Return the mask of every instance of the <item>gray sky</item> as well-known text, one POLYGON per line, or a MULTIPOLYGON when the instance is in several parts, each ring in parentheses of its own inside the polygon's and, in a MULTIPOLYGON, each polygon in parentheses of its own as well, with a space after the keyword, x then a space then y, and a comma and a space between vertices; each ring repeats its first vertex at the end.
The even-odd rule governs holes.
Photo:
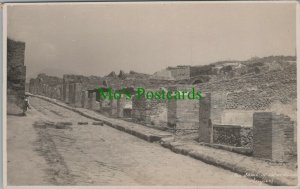
POLYGON ((26 42, 26 52, 25 63, 27 67, 27 78, 34 77, 41 72, 51 75, 61 76, 66 73, 103 76, 112 71, 119 72, 120 69, 126 71, 132 70, 151 74, 168 66, 185 65, 201 65, 211 63, 215 61, 233 59, 244 60, 255 56, 284 55, 295 55, 296 41, 296 3, 257 3, 183 3, 104 3, 106 4, 54 5, 21 5, 8 7, 8 37, 26 42))

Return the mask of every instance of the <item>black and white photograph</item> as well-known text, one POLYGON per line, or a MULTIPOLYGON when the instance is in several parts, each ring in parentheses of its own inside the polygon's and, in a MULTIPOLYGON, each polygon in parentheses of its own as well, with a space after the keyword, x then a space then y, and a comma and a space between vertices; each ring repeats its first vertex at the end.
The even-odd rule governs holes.
POLYGON ((3 151, 4 181, 9 189, 25 186, 77 186, 119 187, 148 186, 153 187, 188 186, 193 187, 220 186, 298 186, 297 141, 297 52, 297 10, 300 4, 296 1, 278 2, 197 2, 172 1, 168 2, 24 3, 7 3, 3 5, 5 34, 3 39, 5 83, 3 92, 4 120, 3 132, 4 144, 3 151))

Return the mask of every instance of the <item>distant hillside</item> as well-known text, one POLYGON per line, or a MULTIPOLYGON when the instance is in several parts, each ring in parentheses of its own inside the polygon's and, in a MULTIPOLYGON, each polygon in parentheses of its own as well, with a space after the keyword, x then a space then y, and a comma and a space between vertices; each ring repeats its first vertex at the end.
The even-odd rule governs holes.
POLYGON ((271 56, 267 57, 263 57, 261 58, 255 57, 245 61, 232 60, 228 61, 219 61, 208 65, 200 66, 191 66, 191 77, 195 77, 201 75, 209 75, 211 79, 216 80, 224 79, 228 79, 242 76, 250 74, 256 74, 268 72, 274 70, 282 70, 292 64, 296 63, 296 56, 271 56))

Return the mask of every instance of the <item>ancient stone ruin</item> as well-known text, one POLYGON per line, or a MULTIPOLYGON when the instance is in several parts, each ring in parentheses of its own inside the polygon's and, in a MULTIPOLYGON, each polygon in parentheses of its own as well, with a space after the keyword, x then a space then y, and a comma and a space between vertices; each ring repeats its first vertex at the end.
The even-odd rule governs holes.
POLYGON ((296 156, 296 126, 297 122, 296 115, 296 57, 276 57, 257 58, 244 61, 223 61, 204 66, 181 66, 168 68, 164 71, 150 75, 133 72, 126 73, 122 71, 117 75, 114 71, 104 77, 71 75, 66 75, 62 78, 55 78, 48 76, 40 75, 35 79, 30 80, 29 89, 30 93, 46 96, 60 100, 74 107, 87 108, 112 117, 137 122, 149 127, 154 127, 190 137, 205 145, 232 150, 260 158, 264 158, 276 161, 287 161, 291 156, 296 156), (124 88, 122 87, 135 89, 139 87, 154 90, 162 89, 187 91, 193 87, 202 91, 205 97, 199 100, 148 100, 144 98, 138 99, 134 97, 130 100, 122 98, 118 100, 100 100, 98 87, 110 87, 116 90, 124 88), (270 149, 269 151, 262 150, 259 146, 270 149), (168 80, 162 74, 168 74, 168 80))

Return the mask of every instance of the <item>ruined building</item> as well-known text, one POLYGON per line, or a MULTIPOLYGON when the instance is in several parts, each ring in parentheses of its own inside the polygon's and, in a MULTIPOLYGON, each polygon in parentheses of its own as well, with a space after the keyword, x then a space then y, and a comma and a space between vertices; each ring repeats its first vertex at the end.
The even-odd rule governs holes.
POLYGON ((23 99, 25 95, 25 89, 26 71, 26 67, 24 64, 25 43, 8 39, 7 42, 7 113, 10 114, 22 114, 23 99))
MULTIPOLYGON (((296 148, 296 130, 297 126, 296 105, 297 98, 296 75, 296 57, 289 57, 274 56, 244 61, 224 61, 208 65, 188 68, 183 66, 172 74, 179 79, 184 74, 189 75, 190 79, 170 80, 154 78, 135 72, 116 74, 112 73, 104 77, 89 77, 74 75, 66 75, 61 79, 53 79, 49 76, 39 76, 31 81, 29 92, 61 100, 71 106, 90 109, 105 115, 133 121, 144 125, 174 132, 195 139, 196 135, 199 142, 224 148, 233 149, 237 152, 260 158, 264 158, 275 161, 287 162, 294 158, 297 153, 296 148), (105 80, 105 87, 110 87, 115 90, 125 87, 132 88, 143 87, 147 90, 152 91, 162 89, 166 90, 189 91, 194 88, 203 92, 205 98, 201 100, 149 100, 145 98, 137 99, 135 95, 130 99, 120 98, 122 99, 100 100, 97 88, 102 87, 105 80), (58 95, 51 96, 59 91, 58 95)), ((154 76, 164 76, 164 72, 154 74, 154 76)))

